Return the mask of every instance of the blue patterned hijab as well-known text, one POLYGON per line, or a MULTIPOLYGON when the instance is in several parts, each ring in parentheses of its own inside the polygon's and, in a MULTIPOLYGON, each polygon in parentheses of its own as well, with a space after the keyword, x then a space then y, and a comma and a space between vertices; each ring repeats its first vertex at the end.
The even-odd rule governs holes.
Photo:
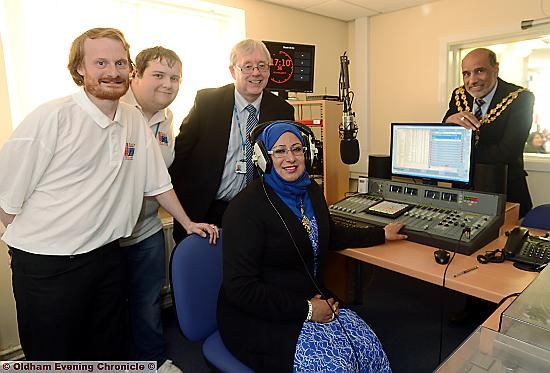
MULTIPOLYGON (((312 183, 306 169, 303 173, 297 180, 291 182, 285 181, 276 171, 272 166, 271 170, 263 175, 264 180, 268 184, 300 220, 301 218, 300 203, 303 203, 305 215, 311 220, 314 214, 311 200, 307 192, 307 187, 312 183)), ((284 121, 277 121, 267 126, 258 137, 257 140, 262 140, 265 145, 266 149, 270 150, 284 132, 290 132, 296 135, 302 144, 305 145, 304 139, 299 129, 291 123, 284 121)))

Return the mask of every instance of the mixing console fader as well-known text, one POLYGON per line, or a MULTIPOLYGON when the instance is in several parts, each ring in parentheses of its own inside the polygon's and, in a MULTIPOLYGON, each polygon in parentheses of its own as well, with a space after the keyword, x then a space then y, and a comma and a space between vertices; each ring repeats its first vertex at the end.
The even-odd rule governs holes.
POLYGON ((335 223, 358 227, 372 225, 382 226, 394 221, 400 221, 404 223, 403 233, 408 235, 409 240, 435 247, 453 250, 463 254, 470 255, 497 237, 504 220, 505 195, 406 183, 388 180, 368 178, 368 193, 353 195, 328 207, 335 223))

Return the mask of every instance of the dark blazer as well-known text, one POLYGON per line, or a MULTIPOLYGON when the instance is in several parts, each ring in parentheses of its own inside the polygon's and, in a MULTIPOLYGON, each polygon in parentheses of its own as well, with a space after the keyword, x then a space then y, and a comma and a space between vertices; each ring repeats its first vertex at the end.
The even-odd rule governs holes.
MULTIPOLYGON (((527 174, 524 170, 523 154, 524 146, 532 125, 534 96, 530 91, 522 91, 514 101, 492 122, 481 126, 479 136, 479 143, 475 148, 474 155, 476 163, 501 164, 508 164, 507 195, 507 201, 520 203, 520 217, 524 216, 531 208, 532 204, 526 180, 527 174)), ((504 97, 521 87, 504 81, 498 77, 498 85, 489 107, 488 112, 501 102, 504 97)), ((455 98, 456 88, 453 92, 449 104, 449 108, 443 119, 443 123, 451 115, 458 112, 455 98)), ((471 109, 473 106, 473 97, 466 92, 467 101, 471 109)))
MULTIPOLYGON (((258 372, 288 372, 292 371, 295 348, 302 325, 308 314, 307 300, 319 293, 305 269, 301 256, 309 272, 313 275, 313 250, 307 234, 299 220, 269 186, 265 185, 265 192, 261 179, 256 179, 233 199, 226 211, 223 221, 223 282, 218 301, 218 323, 221 336, 226 346, 237 357, 258 372), (275 209, 281 214, 288 227, 287 231, 275 209), (290 235, 294 238, 297 248, 292 243, 290 235)), ((319 287, 324 290, 322 278, 327 250, 336 250, 351 247, 364 247, 383 243, 385 239, 383 228, 345 228, 334 225, 320 187, 312 181, 309 189, 319 230, 319 270, 315 279, 319 287)))
MULTIPOLYGON (((216 194, 221 182, 227 152, 234 105, 234 83, 222 87, 200 90, 196 96, 194 105, 181 125, 179 134, 175 140, 175 158, 169 170, 175 192, 188 215, 194 222, 203 222, 206 214, 215 198, 216 194)), ((294 119, 294 108, 284 100, 264 90, 261 103, 259 122, 281 119, 294 119)), ((185 233, 180 224, 174 221, 174 236, 181 238, 185 233)))

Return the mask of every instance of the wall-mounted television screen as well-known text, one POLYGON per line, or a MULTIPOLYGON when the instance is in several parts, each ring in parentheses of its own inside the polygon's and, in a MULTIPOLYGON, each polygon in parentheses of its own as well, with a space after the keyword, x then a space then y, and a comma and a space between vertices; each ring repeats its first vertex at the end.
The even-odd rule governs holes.
POLYGON ((273 61, 270 71, 270 77, 266 88, 271 91, 288 92, 313 92, 314 76, 315 46, 311 45, 270 41, 263 41, 270 53, 273 61))
POLYGON ((437 123, 391 123, 391 175, 461 183, 467 185, 472 183, 472 131, 456 125, 437 123))

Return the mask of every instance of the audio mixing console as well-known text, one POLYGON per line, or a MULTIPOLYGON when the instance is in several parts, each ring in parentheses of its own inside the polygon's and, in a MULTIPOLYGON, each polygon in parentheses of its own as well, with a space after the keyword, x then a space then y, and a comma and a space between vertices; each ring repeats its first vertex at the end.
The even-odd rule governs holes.
POLYGON ((400 221, 406 224, 402 231, 412 241, 439 248, 448 249, 467 255, 471 254, 498 237, 500 228, 504 221, 505 195, 446 188, 434 186, 407 183, 382 179, 368 178, 368 193, 352 195, 328 207, 335 223, 360 227, 372 225, 383 226, 394 221, 400 221))

